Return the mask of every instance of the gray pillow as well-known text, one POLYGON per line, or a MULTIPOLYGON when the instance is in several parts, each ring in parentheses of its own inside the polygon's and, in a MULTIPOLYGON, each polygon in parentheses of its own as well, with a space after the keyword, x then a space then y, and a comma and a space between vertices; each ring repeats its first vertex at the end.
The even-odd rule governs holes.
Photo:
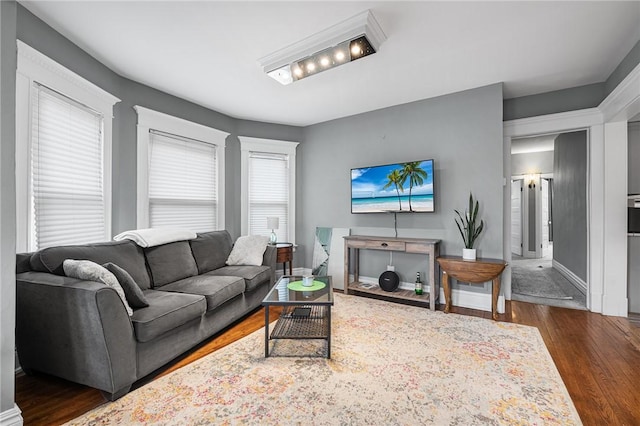
POLYGON ((115 289, 123 303, 129 316, 132 316, 133 312, 126 299, 126 297, 123 289, 114 275, 102 266, 94 262, 87 260, 78 260, 66 259, 63 263, 63 268, 65 275, 70 277, 88 281, 101 282, 115 289))
POLYGON ((144 294, 135 281, 127 271, 119 266, 111 262, 101 265, 114 275, 122 287, 124 291, 126 299, 130 306, 135 309, 140 308, 148 307, 149 304, 144 294))

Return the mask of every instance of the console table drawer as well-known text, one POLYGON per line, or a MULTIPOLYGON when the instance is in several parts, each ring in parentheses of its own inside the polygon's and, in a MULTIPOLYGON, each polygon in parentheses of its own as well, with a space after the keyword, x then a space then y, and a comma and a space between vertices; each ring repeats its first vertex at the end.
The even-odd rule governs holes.
POLYGON ((431 253, 433 247, 434 246, 427 243, 415 242, 407 242, 406 245, 406 252, 408 253, 427 254, 431 253))
POLYGON ((349 242, 349 246, 354 248, 358 248, 380 250, 405 251, 405 242, 401 241, 372 240, 353 240, 349 242))

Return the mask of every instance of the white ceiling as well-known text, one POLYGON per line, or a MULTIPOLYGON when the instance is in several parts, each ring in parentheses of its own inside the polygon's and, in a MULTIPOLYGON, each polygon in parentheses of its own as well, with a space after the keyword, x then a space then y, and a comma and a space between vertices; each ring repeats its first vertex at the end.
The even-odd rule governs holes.
POLYGON ((549 135, 539 136, 535 137, 518 139, 512 140, 511 150, 511 154, 520 154, 540 152, 550 151, 554 151, 554 142, 558 134, 551 134, 549 135))
POLYGON ((504 81, 504 98, 512 98, 604 81, 640 38, 640 2, 337 2, 320 2, 114 1, 20 1, 25 7, 73 42, 120 75, 237 118, 303 126, 386 107, 496 83, 504 81), (365 10, 371 9, 388 37, 377 54, 283 87, 261 72, 257 59, 365 10))

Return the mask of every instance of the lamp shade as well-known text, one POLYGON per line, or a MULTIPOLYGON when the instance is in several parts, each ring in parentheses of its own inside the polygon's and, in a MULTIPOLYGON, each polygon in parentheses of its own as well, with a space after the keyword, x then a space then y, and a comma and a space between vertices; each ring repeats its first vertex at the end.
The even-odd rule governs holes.
POLYGON ((277 217, 267 217, 267 229, 278 229, 279 227, 279 218, 277 217))

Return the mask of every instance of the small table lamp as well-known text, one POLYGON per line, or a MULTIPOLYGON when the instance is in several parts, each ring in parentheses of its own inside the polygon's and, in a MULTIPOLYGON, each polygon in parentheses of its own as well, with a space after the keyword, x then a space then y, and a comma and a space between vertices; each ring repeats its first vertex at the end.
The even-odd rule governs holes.
POLYGON ((275 232, 275 230, 279 228, 279 218, 277 217, 267 217, 267 229, 271 229, 271 233, 269 242, 271 245, 275 245, 277 241, 277 236, 275 232))

